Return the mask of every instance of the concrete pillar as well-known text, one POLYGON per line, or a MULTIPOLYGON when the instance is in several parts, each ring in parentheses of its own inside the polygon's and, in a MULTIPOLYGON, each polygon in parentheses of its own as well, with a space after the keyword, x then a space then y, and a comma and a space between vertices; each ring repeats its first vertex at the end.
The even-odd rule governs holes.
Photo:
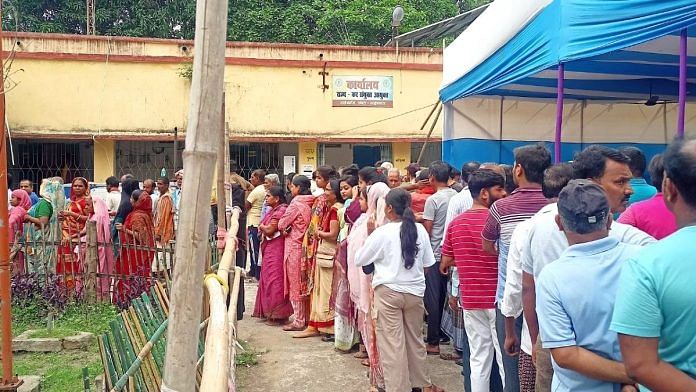
POLYGON ((411 163, 411 142, 393 142, 392 145, 392 153, 394 161, 394 166, 400 170, 402 175, 405 174, 405 170, 407 166, 411 163))
POLYGON ((316 170, 317 166, 317 142, 299 142, 298 145, 299 158, 298 159, 298 174, 302 174, 307 176, 311 178, 312 172, 316 170))
POLYGON ((93 157, 94 165, 94 178, 91 180, 97 183, 104 183, 106 179, 111 176, 116 176, 116 172, 115 163, 116 159, 115 148, 115 140, 94 140, 94 141, 93 157))

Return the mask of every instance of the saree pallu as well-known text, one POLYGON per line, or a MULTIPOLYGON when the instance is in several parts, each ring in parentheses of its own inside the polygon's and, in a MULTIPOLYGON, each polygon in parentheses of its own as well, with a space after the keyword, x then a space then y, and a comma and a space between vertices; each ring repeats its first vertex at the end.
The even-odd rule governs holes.
MULTIPOLYGON (((56 274, 64 276, 65 283, 69 289, 80 285, 80 278, 75 276, 81 274, 83 269, 76 250, 79 244, 79 235, 85 227, 86 223, 86 218, 83 222, 81 219, 69 216, 65 216, 62 225, 62 243, 58 248, 58 255, 56 269, 56 274)), ((80 216, 89 217, 85 210, 87 199, 86 197, 78 200, 71 200, 66 207, 68 211, 78 214, 80 216)))
POLYGON ((311 210, 311 215, 308 228, 304 236, 300 269, 300 286, 301 296, 306 297, 310 296, 313 290, 315 275, 316 253, 320 242, 313 234, 321 227, 325 217, 329 210, 324 194, 315 199, 314 203, 311 210))
POLYGON ((353 346, 359 342, 359 336, 357 332, 355 309, 351 300, 347 271, 348 246, 347 241, 343 241, 338 244, 335 266, 334 266, 332 295, 330 306, 335 310, 335 324, 334 328, 335 336, 335 347, 340 350, 345 351, 349 351, 353 346))
MULTIPOLYGON (((281 234, 271 239, 265 238, 261 244, 261 250, 264 262, 261 267, 261 278, 259 282, 254 311, 251 317, 256 317, 280 320, 287 319, 293 312, 288 296, 285 292, 284 287, 284 261, 285 239, 281 234)), ((279 220, 283 215, 287 207, 283 205, 275 208, 268 213, 260 223, 267 226, 273 220, 279 220)))

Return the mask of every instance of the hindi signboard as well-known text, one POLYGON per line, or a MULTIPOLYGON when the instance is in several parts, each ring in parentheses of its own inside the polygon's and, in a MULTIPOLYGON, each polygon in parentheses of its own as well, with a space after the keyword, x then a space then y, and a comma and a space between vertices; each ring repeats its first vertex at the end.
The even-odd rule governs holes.
POLYGON ((393 77, 389 76, 341 76, 333 76, 333 107, 370 107, 393 108, 393 77))

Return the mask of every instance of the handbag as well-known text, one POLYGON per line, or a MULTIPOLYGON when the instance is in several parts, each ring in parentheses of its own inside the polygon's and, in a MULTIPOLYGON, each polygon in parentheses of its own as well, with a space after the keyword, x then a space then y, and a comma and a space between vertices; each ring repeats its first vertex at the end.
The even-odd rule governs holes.
POLYGON ((319 267, 324 268, 333 268, 335 259, 337 246, 333 243, 322 241, 319 245, 317 249, 316 256, 316 262, 319 267))

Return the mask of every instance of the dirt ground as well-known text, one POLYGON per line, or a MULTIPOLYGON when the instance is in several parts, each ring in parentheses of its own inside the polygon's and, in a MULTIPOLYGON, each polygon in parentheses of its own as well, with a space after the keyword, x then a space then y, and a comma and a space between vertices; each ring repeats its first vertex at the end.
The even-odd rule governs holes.
MULTIPOLYGON (((262 353, 258 357, 258 364, 250 367, 237 366, 237 390, 243 392, 273 392, 278 391, 301 392, 325 392, 330 391, 365 392, 369 390, 369 381, 367 377, 367 369, 351 354, 340 354, 333 350, 333 344, 322 342, 319 338, 295 339, 291 337, 292 332, 284 332, 281 328, 268 326, 251 317, 257 286, 247 282, 245 286, 246 302, 246 311, 244 319, 239 322, 239 338, 244 341, 253 349, 262 353)), ((461 368, 451 361, 445 361, 429 355, 427 365, 433 382, 447 391, 463 391, 461 368)), ((443 352, 451 351, 451 346, 442 346, 443 352)))

